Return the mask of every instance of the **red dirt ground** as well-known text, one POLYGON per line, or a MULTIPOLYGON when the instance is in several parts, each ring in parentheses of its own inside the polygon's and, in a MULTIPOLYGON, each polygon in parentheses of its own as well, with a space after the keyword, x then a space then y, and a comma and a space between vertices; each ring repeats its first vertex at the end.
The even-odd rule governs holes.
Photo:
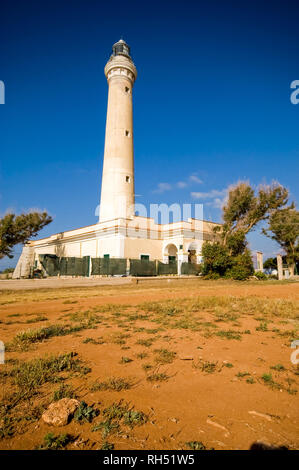
MULTIPOLYGON (((58 384, 47 384, 34 399, 23 404, 23 418, 15 426, 13 435, 0 438, 0 449, 33 449, 42 444, 44 435, 51 431, 55 434, 68 433, 74 437, 67 449, 99 449, 105 440, 113 443, 116 449, 175 449, 188 448, 187 442, 200 440, 207 448, 224 449, 248 449, 253 442, 258 440, 295 449, 299 447, 299 398, 298 369, 290 362, 290 338, 286 331, 298 328, 299 283, 207 281, 169 281, 163 280, 129 285, 85 287, 31 291, 1 291, 0 299, 1 340, 8 344, 18 332, 70 321, 64 316, 75 312, 96 309, 108 304, 117 304, 120 313, 125 305, 129 313, 142 311, 141 303, 172 300, 180 306, 183 298, 193 300, 199 297, 229 297, 257 299, 268 303, 277 299, 292 301, 294 315, 290 318, 272 315, 269 319, 266 331, 256 330, 264 316, 264 311, 247 314, 240 311, 239 323, 216 323, 222 329, 240 331, 250 330, 251 334, 242 334, 242 340, 228 339, 183 327, 170 328, 151 334, 135 330, 160 328, 159 324, 153 322, 150 312, 147 318, 137 319, 133 324, 119 325, 112 311, 104 314, 103 322, 94 329, 86 329, 74 334, 54 337, 34 344, 28 351, 6 352, 6 359, 18 359, 24 361, 51 354, 62 354, 75 350, 84 364, 91 368, 91 372, 82 377, 67 378, 66 382, 75 388, 80 399, 95 406, 101 413, 93 422, 81 425, 73 420, 66 427, 54 428, 46 424, 38 417, 34 420, 23 419, 32 416, 32 407, 39 405, 44 410, 52 400, 53 391, 58 388, 58 384), (111 433, 104 440, 100 431, 91 432, 92 425, 102 420, 102 409, 122 399, 147 415, 147 423, 132 429, 123 427, 120 433, 111 433), (167 349, 176 353, 173 362, 157 366, 158 373, 167 373, 168 381, 149 383, 143 364, 155 365, 155 349, 167 349), (130 390, 90 392, 90 385, 97 380, 102 381, 112 376, 131 378, 134 384, 130 390), (216 369, 212 374, 199 369, 200 361, 216 363, 216 369), (270 371, 275 382, 283 385, 273 388, 265 384, 261 377, 270 371), (110 339, 117 333, 128 334, 124 344, 117 344, 110 339), (24 323, 36 314, 44 315, 48 320, 29 324, 24 323), (140 339, 153 338, 153 344, 148 347, 135 343, 140 339), (97 339, 103 337, 103 344, 81 343, 86 338, 97 339), (122 357, 130 357, 132 362, 124 364, 120 363, 122 357), (141 360, 135 356, 144 351, 149 355, 141 360), (281 372, 270 368, 278 364, 285 367, 281 372), (248 372, 248 376, 240 377, 240 373, 248 372), (246 382, 249 376, 253 383, 246 382), (278 334, 275 329, 286 333, 278 334), (227 362, 234 366, 226 367, 227 362)), ((216 309, 195 312, 195 316, 204 322, 214 322, 216 309)), ((11 381, 4 377, 3 398, 12 391, 11 381)), ((10 366, 0 364, 0 371, 10 366)))

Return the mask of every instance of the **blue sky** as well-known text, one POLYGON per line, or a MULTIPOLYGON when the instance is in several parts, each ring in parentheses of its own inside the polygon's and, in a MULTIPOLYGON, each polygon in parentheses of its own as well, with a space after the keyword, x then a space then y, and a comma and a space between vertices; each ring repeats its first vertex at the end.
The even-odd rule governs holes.
MULTIPOLYGON (((0 143, 0 215, 10 209, 18 213, 33 208, 46 209, 55 220, 41 232, 41 236, 96 223, 95 208, 99 204, 107 98, 107 83, 102 69, 110 56, 112 44, 122 37, 129 43, 138 74, 134 89, 134 114, 135 182, 138 202, 148 205, 152 203, 204 203, 204 218, 220 222, 220 207, 227 187, 241 179, 256 185, 276 180, 289 188, 292 200, 299 201, 298 173, 299 147, 299 105, 292 105, 290 83, 299 78, 299 54, 298 1, 195 1, 107 2, 94 0, 50 1, 11 1, 1 5, 0 58, 0 78, 6 86, 5 105, 0 105, 1 138, 0 143)), ((276 252, 277 247, 260 233, 259 227, 249 238, 251 248, 264 251, 266 256, 276 252)), ((0 261, 0 269, 15 265, 21 248, 17 247, 15 259, 0 261)))

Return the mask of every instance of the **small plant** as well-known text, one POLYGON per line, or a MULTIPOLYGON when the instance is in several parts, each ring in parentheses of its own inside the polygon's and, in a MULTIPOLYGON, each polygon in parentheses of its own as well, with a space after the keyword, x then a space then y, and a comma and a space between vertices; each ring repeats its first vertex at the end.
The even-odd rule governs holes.
POLYGON ((45 321, 49 320, 48 319, 48 318, 42 315, 38 315, 34 318, 26 320, 27 325, 28 324, 35 323, 45 321))
POLYGON ((144 352, 138 354, 135 356, 139 359, 143 359, 148 357, 148 353, 144 352))
POLYGON ((114 450, 114 444, 112 443, 110 443, 106 441, 104 441, 102 445, 100 450, 114 450))
POLYGON ((267 280, 268 278, 268 277, 265 273, 261 271, 258 271, 254 273, 254 276, 259 280, 267 280))
POLYGON ((241 334, 233 330, 221 330, 214 333, 218 336, 222 338, 225 338, 229 340, 241 340, 241 334))
POLYGON ((102 344, 102 343, 94 339, 94 338, 89 337, 85 339, 81 342, 84 344, 96 344, 94 345, 102 344))
POLYGON ((130 426, 131 428, 137 425, 141 425, 147 422, 147 418, 145 414, 143 412, 134 410, 128 410, 124 415, 124 424, 130 426))
POLYGON ((268 330, 268 326, 267 322, 261 322, 259 326, 257 328, 256 326, 256 331, 258 331, 267 332, 268 330))
POLYGON ((120 363, 122 364, 126 364, 132 362, 133 360, 128 357, 122 357, 120 363))
POLYGON ((272 374, 270 373, 266 373, 261 376, 263 377, 261 377, 264 383, 269 386, 273 389, 277 389, 282 388, 282 386, 273 380, 272 374))
POLYGON ((91 422, 95 416, 96 417, 99 414, 97 410, 94 410, 92 406, 88 406, 83 400, 80 404, 74 415, 74 420, 82 424, 85 422, 91 422))
POLYGON ((14 428, 13 424, 15 420, 15 419, 11 417, 6 415, 0 421, 1 422, 0 427, 0 439, 8 437, 11 437, 14 433, 14 428))
POLYGON ((190 449, 195 450, 199 450, 203 451, 207 450, 205 445, 202 442, 198 441, 189 441, 191 442, 187 442, 184 444, 190 448, 190 449))
POLYGON ((96 431, 101 430, 103 438, 112 432, 119 431, 121 423, 132 428, 136 426, 141 425, 146 423, 148 418, 142 411, 135 410, 129 407, 129 404, 121 400, 117 403, 114 403, 110 406, 103 410, 104 421, 97 423, 93 426, 92 431, 96 431))
POLYGON ((153 365, 149 364, 143 364, 142 367, 145 371, 147 371, 153 368, 153 365))
POLYGON ((223 362, 223 366, 228 368, 232 368, 234 366, 232 365, 234 364, 225 362, 224 364, 223 362))
POLYGON ((215 362, 205 361, 199 360, 197 364, 193 364, 193 367, 197 368, 195 369, 199 369, 203 372, 208 373, 213 373, 217 370, 216 369, 218 362, 213 363, 215 362))
POLYGON ((287 369, 283 366, 284 365, 278 364, 274 366, 271 366, 271 369, 275 370, 281 372, 279 371, 284 371, 287 369))
POLYGON ((92 427, 91 431, 94 432, 101 430, 103 438, 107 437, 111 432, 116 432, 119 428, 119 424, 111 421, 112 420, 107 420, 96 424, 92 427))
POLYGON ((139 339, 136 343, 136 344, 141 345, 146 347, 150 347, 152 345, 155 340, 155 338, 150 338, 146 339, 139 339))
POLYGON ((95 382, 91 387, 91 391, 98 391, 111 390, 116 391, 127 390, 131 388, 132 386, 132 382, 122 378, 111 377, 105 381, 98 383, 100 382, 95 382))
POLYGON ((164 373, 154 373, 152 374, 147 376, 147 380, 151 382, 155 382, 166 381, 171 377, 168 376, 164 373))
POLYGON ((236 375, 236 377, 241 378, 248 376, 250 376, 250 373, 246 371, 244 372, 238 372, 236 375))
POLYGON ((176 352, 170 351, 166 349, 155 349, 155 351, 154 351, 157 355, 155 359, 155 361, 159 364, 164 364, 173 362, 174 359, 176 355, 176 352))
POLYGON ((55 436, 52 432, 48 433, 44 436, 44 444, 39 447, 39 450, 58 450, 64 448, 72 439, 72 437, 68 434, 60 434, 55 436))
POLYGON ((251 377, 246 379, 246 383, 250 384, 254 384, 255 382, 255 380, 251 377))

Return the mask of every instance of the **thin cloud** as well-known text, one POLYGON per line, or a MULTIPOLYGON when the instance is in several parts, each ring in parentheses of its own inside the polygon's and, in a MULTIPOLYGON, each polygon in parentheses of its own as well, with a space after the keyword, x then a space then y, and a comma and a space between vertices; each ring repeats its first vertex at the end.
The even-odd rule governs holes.
POLYGON ((193 175, 190 175, 189 179, 190 181, 198 184, 202 184, 204 182, 195 174, 191 174, 193 175))
POLYGON ((214 189, 210 191, 206 192, 191 192, 191 197, 195 199, 204 200, 208 202, 205 202, 206 207, 207 206, 218 209, 222 209, 222 208, 225 203, 226 202, 229 188, 225 188, 221 190, 216 190, 214 189))
POLYGON ((153 193, 163 193, 163 192, 171 190, 172 188, 171 184, 167 183, 164 183, 162 182, 158 184, 158 188, 154 190, 153 189, 153 193))
POLYGON ((206 192, 191 192, 191 196, 195 199, 210 199, 223 196, 227 193, 227 189, 224 189, 220 191, 218 190, 213 190, 206 192))
POLYGON ((196 174, 192 174, 185 179, 187 180, 181 180, 174 184, 172 184, 164 182, 159 183, 157 188, 152 191, 154 193, 162 193, 166 191, 169 191, 175 188, 182 189, 183 189, 193 184, 203 184, 203 182, 196 174))

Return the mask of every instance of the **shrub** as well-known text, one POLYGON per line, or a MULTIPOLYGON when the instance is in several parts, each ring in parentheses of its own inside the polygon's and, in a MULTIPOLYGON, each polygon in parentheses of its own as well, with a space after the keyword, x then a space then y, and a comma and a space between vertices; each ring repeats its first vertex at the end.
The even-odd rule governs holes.
POLYGON ((232 257, 232 267, 225 272, 225 277, 234 279, 235 280, 246 280, 249 276, 253 274, 254 270, 252 261, 251 256, 249 250, 245 250, 245 252, 234 257, 232 257))
POLYGON ((267 280, 268 278, 268 277, 264 272, 258 271, 254 273, 255 277, 257 277, 258 280, 267 280))
POLYGON ((227 248, 223 246, 218 243, 213 243, 204 242, 202 249, 202 254, 204 262, 203 265, 202 273, 209 276, 214 275, 223 276, 226 272, 232 265, 232 260, 230 256, 227 248))

